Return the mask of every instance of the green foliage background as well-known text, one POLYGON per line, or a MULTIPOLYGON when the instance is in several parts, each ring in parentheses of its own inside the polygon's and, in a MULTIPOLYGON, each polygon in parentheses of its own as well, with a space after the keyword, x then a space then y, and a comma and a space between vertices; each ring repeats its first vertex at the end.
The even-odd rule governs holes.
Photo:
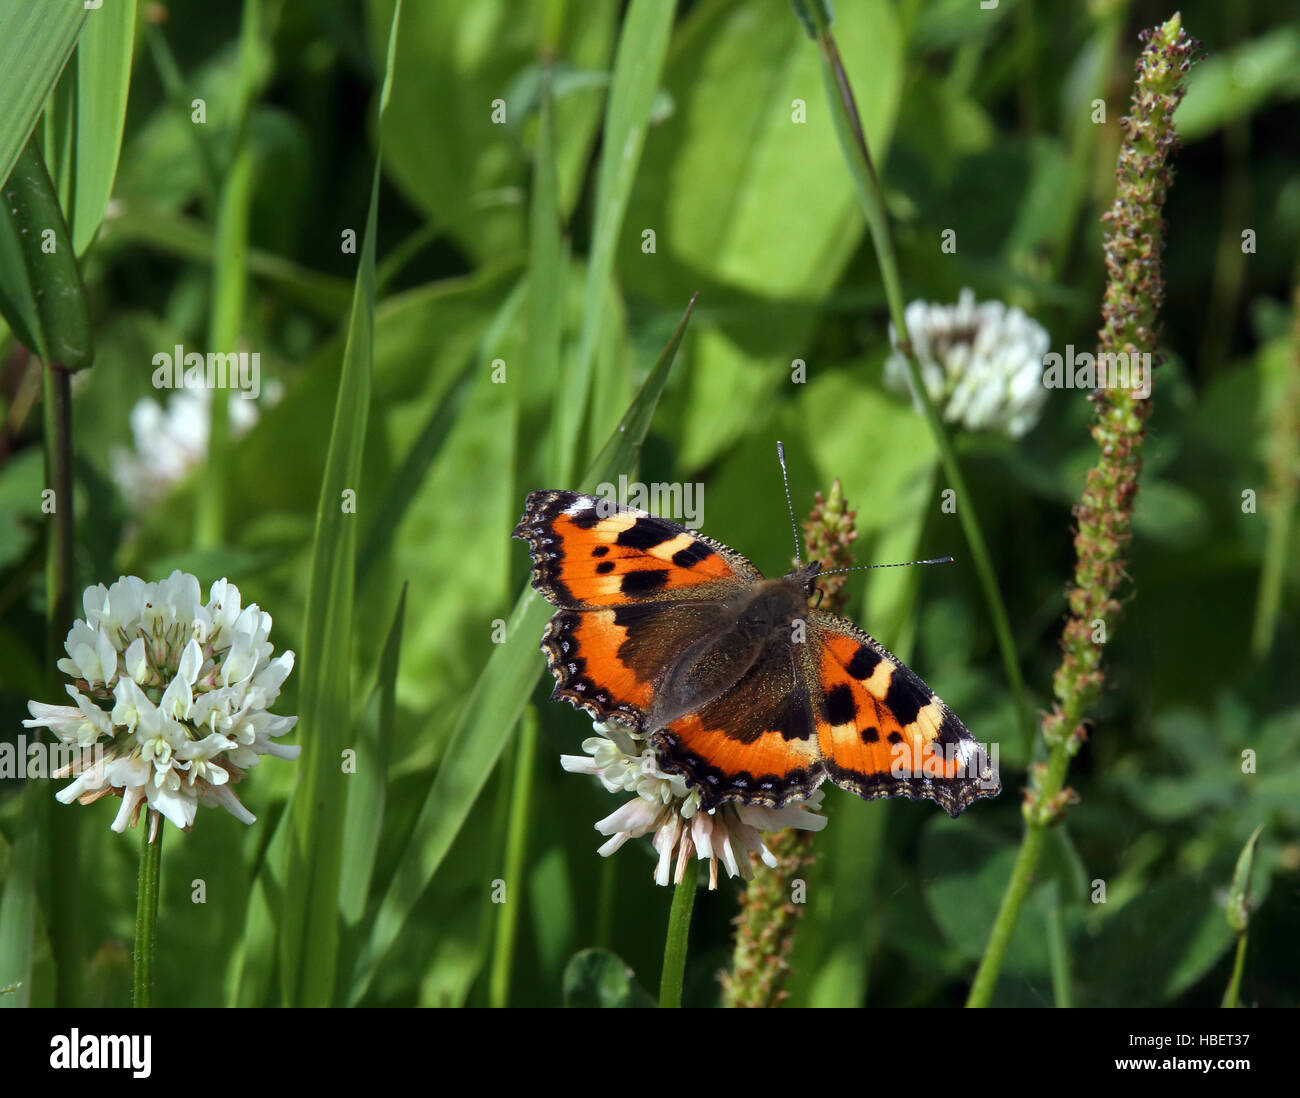
MULTIPOLYGON (((649 414, 653 393, 635 397, 697 290, 700 295, 639 454, 618 453, 609 471, 705 485, 704 529, 773 574, 788 567, 789 540, 773 444, 785 440, 797 510, 838 476, 856 513, 862 563, 953 554, 956 566, 855 576, 850 614, 917 669, 980 738, 999 743, 1005 792, 952 822, 932 804, 863 802, 831 789, 793 962, 792 1005, 960 1004, 1005 886, 1020 833, 1019 792, 1030 762, 956 517, 940 512, 936 450, 922 419, 880 383, 889 336, 879 277, 827 109, 816 53, 785 0, 404 3, 382 136, 373 297, 357 279, 380 126, 376 116, 393 0, 238 4, 141 4, 130 69, 70 64, 36 128, 69 219, 90 301, 96 358, 73 382, 78 586, 186 568, 207 585, 225 575, 276 618, 272 641, 304 654, 312 552, 331 436, 360 461, 353 584, 336 575, 314 594, 333 622, 351 591, 351 630, 323 630, 315 658, 345 670, 344 711, 317 700, 299 767, 271 760, 238 789, 257 825, 205 810, 189 835, 171 829, 164 852, 156 1001, 161 1004, 317 1002, 487 1004, 494 949, 513 1005, 624 1001, 622 977, 575 953, 610 948, 654 991, 669 903, 644 840, 602 862, 591 825, 620 802, 557 764, 588 735, 585 717, 546 701, 538 600, 526 595, 526 551, 508 537, 529 489, 575 486, 626 412, 649 414), (134 514, 112 479, 113 449, 130 445, 129 411, 151 390, 152 356, 175 345, 208 350, 215 330, 247 344, 285 393, 249 434, 199 466, 156 507, 134 514), (286 843, 340 857, 338 947, 308 933, 286 843), (340 782, 321 835, 294 814, 292 791, 323 758, 312 742, 358 746, 369 770, 340 782), (369 414, 338 398, 347 342, 373 304, 373 348, 353 342, 369 414), (494 905, 521 780, 529 787, 522 874, 494 905), (247 239, 221 211, 246 171, 247 239), (532 769, 517 766, 520 711, 536 736, 532 769), (112 182, 107 215, 95 232, 95 180, 112 182), (126 110, 116 179, 112 101, 126 110), (517 923, 512 949, 495 942, 505 909, 517 923), (289 970, 333 972, 307 991, 289 970), (494 620, 510 619, 508 644, 493 645, 494 620), (792 360, 805 360, 808 383, 790 384, 792 360), (207 123, 190 122, 192 98, 205 99, 207 123)), ((1086 1005, 1218 1004, 1232 963, 1224 896, 1243 842, 1262 823, 1243 1000, 1296 1006, 1300 810, 1299 557, 1285 552, 1282 612, 1267 656, 1250 648, 1271 506, 1267 457, 1276 405, 1300 362, 1290 308, 1300 234, 1300 179, 1291 138, 1300 88, 1300 27, 1287 0, 1187 0, 1183 23, 1208 49, 1177 117, 1183 143, 1168 209, 1167 302, 1125 612, 1106 649, 1107 691, 1070 781, 1082 800, 1053 836, 1007 958, 995 1003, 1044 1006, 1060 1000, 1049 943, 1064 943, 1071 1001, 1086 1005), (1242 513, 1243 489, 1259 493, 1259 513, 1242 513)), ((954 302, 961 287, 1020 306, 1050 329, 1053 350, 1094 348, 1104 273, 1100 236, 1140 30, 1171 14, 1157 2, 1006 0, 987 13, 971 0, 839 0, 834 28, 888 197, 908 299, 954 302)), ((1035 706, 1046 709, 1073 553, 1070 509, 1094 455, 1084 394, 1057 390, 1025 439, 956 434, 1035 706)), ((30 388, 39 363, 6 334, 0 396, 0 738, 16 739, 29 697, 53 701, 45 670, 41 418, 30 388)), ((78 844, 74 910, 49 909, 51 863, 39 872, 30 1001, 127 1002, 138 844, 108 831, 113 803, 65 812, 78 844), (47 932, 53 918, 76 925, 72 953, 59 956, 47 932)), ((685 1001, 716 1003, 738 884, 729 881, 697 902, 685 1001)), ((0 783, 0 882, 10 891, 22 797, 14 779, 0 783)), ((297 713, 314 670, 300 662, 276 710, 297 713)))

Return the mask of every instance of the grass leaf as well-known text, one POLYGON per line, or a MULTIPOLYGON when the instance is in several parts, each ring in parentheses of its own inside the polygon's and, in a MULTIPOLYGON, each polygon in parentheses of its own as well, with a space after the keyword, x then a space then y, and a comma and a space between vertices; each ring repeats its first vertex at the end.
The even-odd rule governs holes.
POLYGON ((39 4, 26 0, 0 0, 0 70, 6 77, 0 84, 0 178, 7 178, 25 147, 47 98, 70 56, 87 13, 82 0, 43 0, 39 4))
MULTIPOLYGON (((352 979, 348 1002, 357 1003, 366 992, 376 965, 395 941, 407 917, 443 861, 511 735, 543 667, 537 652, 538 640, 553 610, 530 585, 520 594, 507 625, 505 642, 496 646, 467 701, 415 825, 378 910, 368 946, 361 952, 352 979)), ((694 306, 694 298, 624 417, 581 482, 580 490, 591 491, 597 484, 633 468, 694 306)))
MULTIPOLYGON (((381 160, 377 155, 332 432, 318 509, 309 582, 300 697, 301 724, 304 730, 303 775, 290 805, 289 860, 280 936, 281 992, 284 1003, 299 1005, 328 1005, 333 997, 339 941, 339 892, 342 858, 345 789, 339 760, 349 738, 351 659, 358 516, 355 510, 344 511, 344 502, 360 481, 374 352, 375 251, 381 160)), ((398 1, 389 35, 389 65, 380 100, 381 123, 391 84, 392 63, 402 6, 398 1)))
POLYGON ((136 20, 137 0, 119 0, 90 12, 77 51, 78 78, 77 85, 76 159, 71 209, 72 240, 76 253, 81 256, 96 235, 111 195, 120 154, 132 64, 136 20))
POLYGON ((344 850, 341 872, 339 904, 345 921, 349 926, 357 923, 364 912, 379 844, 389 779, 389 765, 396 715, 396 685, 408 587, 404 584, 381 657, 378 678, 379 712, 373 733, 357 736, 356 770, 349 780, 344 832, 349 838, 344 850))
POLYGON ((557 402, 551 467, 562 485, 580 465, 578 449, 591 381, 593 363, 607 311, 604 303, 614 267, 615 248, 627 209, 666 52, 676 4, 658 0, 633 0, 622 26, 604 127, 592 242, 584 293, 583 322, 577 347, 568 365, 561 389, 566 398, 557 402))

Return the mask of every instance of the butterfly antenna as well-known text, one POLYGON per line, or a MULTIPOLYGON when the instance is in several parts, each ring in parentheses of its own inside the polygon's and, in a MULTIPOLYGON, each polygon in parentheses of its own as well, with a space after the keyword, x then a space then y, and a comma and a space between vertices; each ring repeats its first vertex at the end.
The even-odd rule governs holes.
POLYGON ((781 468, 786 499, 794 537, 796 566, 802 567, 799 534, 788 483, 788 477, 783 442, 777 441, 778 458, 781 468))
POLYGON ((955 558, 949 557, 885 564, 862 565, 836 569, 821 573, 822 576, 848 571, 921 565, 952 563, 955 558))

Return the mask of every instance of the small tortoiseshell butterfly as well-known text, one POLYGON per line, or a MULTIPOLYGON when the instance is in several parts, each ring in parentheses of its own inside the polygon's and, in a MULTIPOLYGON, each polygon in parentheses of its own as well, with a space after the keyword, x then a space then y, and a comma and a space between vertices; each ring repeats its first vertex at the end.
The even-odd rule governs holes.
POLYGON ((973 801, 1000 792, 998 774, 972 734, 916 674, 853 623, 809 604, 822 564, 814 562, 768 580, 744 557, 720 543, 663 518, 571 490, 530 492, 514 536, 528 541, 534 585, 556 608, 540 644, 556 681, 552 697, 566 700, 600 720, 618 720, 649 736, 662 770, 683 776, 707 810, 727 801, 776 807, 807 796, 827 778, 867 800, 899 796, 934 799, 954 817, 973 801))

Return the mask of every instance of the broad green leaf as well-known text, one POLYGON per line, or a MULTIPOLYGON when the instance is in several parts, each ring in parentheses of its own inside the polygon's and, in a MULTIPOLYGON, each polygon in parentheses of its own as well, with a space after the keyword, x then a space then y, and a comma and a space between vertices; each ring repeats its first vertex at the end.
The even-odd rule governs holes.
POLYGON ((636 980, 635 973, 620 957, 607 949, 591 948, 575 953, 566 967, 563 979, 563 1002, 566 1007, 591 1008, 628 1008, 656 1006, 656 1001, 636 980))
POLYGON ((1235 119, 1247 116, 1269 101, 1293 99, 1300 95, 1300 29, 1293 22, 1272 29, 1227 51, 1216 50, 1192 69, 1187 78, 1187 93, 1174 115, 1178 136, 1185 141, 1196 140, 1235 119))
MULTIPOLYGON (((687 471, 709 464, 752 433, 751 427, 789 382, 792 361, 804 359, 809 379, 823 375, 826 364, 812 357, 827 298, 862 239, 864 226, 850 175, 846 172, 823 90, 819 58, 790 7, 759 0, 703 0, 682 17, 662 78, 677 105, 673 115, 648 133, 618 248, 618 275, 627 297, 669 302, 683 284, 704 289, 711 310, 699 318, 700 330, 681 392, 668 397, 682 423, 677 461, 687 471), (643 255, 640 233, 649 226, 656 230, 656 253, 643 255)), ((835 32, 878 171, 884 173, 902 90, 905 38, 890 0, 857 0, 835 6, 835 32)))
MULTIPOLYGON (((357 528, 356 511, 343 505, 360 480, 370 395, 374 344, 375 244, 381 175, 377 156, 337 401, 314 537, 303 650, 300 709, 304 748, 302 777, 290 807, 289 858, 280 932, 281 994, 284 1002, 297 1005, 329 1005, 333 999, 339 941, 339 895, 346 793, 339 761, 350 740, 350 691, 357 528)), ((380 129, 392 82, 392 66, 402 7, 398 0, 390 30, 388 63, 379 104, 380 129)))
POLYGON ((0 0, 0 71, 5 77, 0 83, 0 179, 7 178, 27 143, 42 109, 73 49, 87 13, 83 0, 0 0))
POLYGON ((93 358, 93 340, 85 291, 67 227, 39 147, 33 137, 21 153, 2 189, 4 202, 0 214, 0 310, 16 337, 44 361, 72 370, 89 365, 93 358))
MULTIPOLYGON (((530 104, 508 100, 520 74, 536 64, 540 53, 572 67, 596 71, 605 70, 620 6, 606 2, 556 5, 505 0, 477 0, 472 4, 418 3, 406 12, 407 29, 399 43, 389 133, 384 152, 385 168, 405 196, 476 260, 496 260, 522 253, 526 243, 524 190, 528 174, 525 126, 518 126, 530 104), (553 12, 559 11, 559 25, 547 26, 553 12)), ((578 199, 600 116, 601 90, 575 91, 556 105, 557 173, 562 210, 570 211, 578 199)), ((370 0, 368 10, 374 54, 378 54, 392 0, 370 0)))
MULTIPOLYGON (((951 946, 970 962, 981 957, 1017 853, 1015 845, 967 823, 938 817, 926 828, 921 847, 921 873, 928 908, 951 946)), ((1048 971, 1045 917, 1039 905, 1030 903, 1024 907, 1009 946, 1004 967, 1006 974, 1045 976, 1048 971)))
POLYGON ((1089 1005, 1134 1005, 1153 1006, 1168 1003, 1206 974, 1233 942, 1234 935, 1213 893, 1223 882, 1175 874, 1151 881, 1146 888, 1105 919, 1097 936, 1087 942, 1077 970, 1090 979, 1089 1005))
MULTIPOLYGON (((414 828, 379 907, 367 948, 360 954, 352 979, 348 1002, 356 1003, 363 997, 380 960, 387 954, 407 917, 442 862, 507 743, 544 665, 537 658, 536 644, 553 608, 529 585, 519 596, 506 627, 506 640, 495 648, 466 702, 414 828)), ((633 402, 578 488, 591 492, 597 484, 633 468, 691 314, 692 302, 633 402)))

